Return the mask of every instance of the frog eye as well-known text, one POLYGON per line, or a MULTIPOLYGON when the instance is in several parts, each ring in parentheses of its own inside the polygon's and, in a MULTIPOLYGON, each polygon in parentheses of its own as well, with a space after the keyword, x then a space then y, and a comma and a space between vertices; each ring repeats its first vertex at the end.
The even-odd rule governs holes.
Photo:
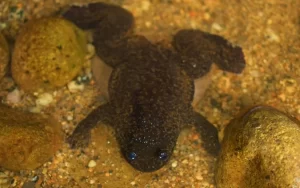
POLYGON ((137 156, 138 155, 134 152, 130 152, 129 154, 128 152, 127 158, 130 160, 135 160, 137 156))
POLYGON ((165 152, 162 151, 158 153, 160 154, 158 155, 159 159, 163 161, 167 160, 168 156, 169 155, 165 152))

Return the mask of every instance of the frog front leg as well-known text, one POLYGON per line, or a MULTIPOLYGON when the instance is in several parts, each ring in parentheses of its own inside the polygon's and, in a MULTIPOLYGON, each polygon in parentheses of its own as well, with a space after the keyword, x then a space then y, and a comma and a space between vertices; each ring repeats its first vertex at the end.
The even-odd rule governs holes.
MULTIPOLYGON (((181 61, 179 63, 180 67, 183 68, 190 78, 195 79, 199 78, 203 76, 210 71, 211 63, 217 63, 218 67, 225 71, 236 73, 241 73, 245 66, 245 62, 243 53, 241 48, 237 46, 234 46, 225 39, 219 36, 206 33, 199 30, 181 30, 175 34, 172 44, 176 51, 177 51, 181 61)), ((220 145, 218 139, 218 132, 217 128, 208 121, 200 114, 195 112, 194 115, 194 119, 197 130, 201 136, 203 141, 203 146, 207 152, 215 156, 217 155, 220 149, 220 145)))
POLYGON ((75 129, 70 137, 68 137, 68 143, 70 144, 71 148, 83 148, 88 146, 91 136, 91 129, 98 125, 99 121, 106 124, 113 125, 112 121, 113 113, 112 109, 109 103, 108 103, 98 107, 88 114, 88 116, 79 123, 75 129))
POLYGON ((179 54, 181 58, 180 66, 188 73, 191 78, 195 79, 201 77, 209 72, 212 63, 216 63, 220 69, 230 72, 237 73, 241 73, 245 66, 245 62, 243 53, 241 48, 237 46, 234 46, 225 39, 220 36, 215 35, 211 34, 198 30, 181 30, 175 34, 172 45, 179 54))
POLYGON ((99 3, 92 3, 85 6, 73 6, 68 9, 63 15, 65 19, 69 20, 79 27, 83 29, 89 29, 93 31, 93 43, 95 47, 97 55, 107 64, 114 68, 118 65, 123 62, 123 57, 126 56, 127 50, 127 37, 132 34, 132 30, 134 23, 134 19, 132 14, 128 11, 118 6, 112 5, 107 4, 98 2, 99 3))

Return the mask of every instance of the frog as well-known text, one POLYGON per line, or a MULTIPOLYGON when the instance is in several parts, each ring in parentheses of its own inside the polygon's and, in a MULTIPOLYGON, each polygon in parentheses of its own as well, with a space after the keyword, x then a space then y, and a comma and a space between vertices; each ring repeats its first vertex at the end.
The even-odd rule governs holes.
POLYGON ((113 69, 109 79, 108 91, 109 95, 108 102, 94 109, 82 120, 78 124, 67 140, 73 149, 86 148, 90 142, 92 129, 98 125, 105 124, 112 126, 122 154, 128 163, 135 169, 142 172, 152 172, 160 169, 169 162, 181 130, 190 125, 195 125, 203 141, 203 147, 209 154, 216 156, 221 147, 218 141, 218 129, 202 115, 194 110, 191 104, 193 100, 194 89, 194 80, 208 74, 214 62, 221 70, 238 74, 242 72, 246 65, 242 48, 234 45, 222 37, 196 29, 183 29, 176 32, 169 46, 151 42, 144 36, 134 33, 134 18, 132 13, 120 6, 97 2, 88 4, 84 6, 71 6, 62 14, 63 18, 69 20, 82 29, 92 31, 93 43, 97 55, 109 66, 113 69))

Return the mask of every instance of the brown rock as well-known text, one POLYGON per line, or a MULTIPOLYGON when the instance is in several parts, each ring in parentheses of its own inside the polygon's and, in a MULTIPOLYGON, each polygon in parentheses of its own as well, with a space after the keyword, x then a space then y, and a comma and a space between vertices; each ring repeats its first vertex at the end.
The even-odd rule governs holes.
POLYGON ((41 19, 33 20, 27 23, 21 30, 16 40, 15 46, 12 59, 12 73, 13 77, 19 86, 26 91, 48 90, 65 85, 79 73, 83 65, 86 52, 86 38, 84 33, 72 23, 66 20, 59 18, 43 18, 41 19))
POLYGON ((216 181, 219 188, 273 188, 277 187, 288 188, 300 187, 300 124, 298 120, 294 119, 275 109, 270 107, 259 106, 252 109, 242 116, 232 121, 226 128, 224 138, 222 142, 222 150, 219 156, 216 174, 216 181))
POLYGON ((2 79, 6 72, 8 64, 9 58, 9 48, 6 40, 2 34, 0 32, 0 79, 2 79))
POLYGON ((17 110, 0 104, 0 166, 12 170, 29 170, 37 168, 50 159, 60 147, 62 143, 62 133, 60 129, 59 123, 51 118, 47 118, 41 115, 17 110))

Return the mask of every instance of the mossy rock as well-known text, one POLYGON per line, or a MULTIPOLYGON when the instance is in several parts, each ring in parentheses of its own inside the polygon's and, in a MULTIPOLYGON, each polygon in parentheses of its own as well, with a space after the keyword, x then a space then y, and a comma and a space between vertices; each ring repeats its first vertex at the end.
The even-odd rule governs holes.
POLYGON ((86 53, 86 37, 83 31, 78 28, 72 23, 61 18, 52 17, 50 18, 44 18, 30 21, 22 28, 16 40, 12 60, 12 74, 15 81, 23 90, 31 92, 41 90, 49 90, 63 86, 71 80, 81 71, 86 53))
POLYGON ((61 146, 63 139, 60 124, 52 118, 48 118, 39 114, 35 114, 18 110, 2 105, 0 105, 0 166, 6 169, 18 171, 19 170, 31 170, 40 166, 49 160, 61 146))
POLYGON ((9 60, 9 48, 6 40, 2 34, 0 32, 0 80, 2 79, 5 74, 6 73, 9 60))
POLYGON ((234 120, 226 127, 223 141, 222 142, 222 150, 219 156, 216 172, 216 181, 219 188, 273 188, 280 187, 289 188, 300 187, 300 124, 298 120, 294 119, 275 109, 270 107, 259 106, 250 110, 245 114, 234 120))

